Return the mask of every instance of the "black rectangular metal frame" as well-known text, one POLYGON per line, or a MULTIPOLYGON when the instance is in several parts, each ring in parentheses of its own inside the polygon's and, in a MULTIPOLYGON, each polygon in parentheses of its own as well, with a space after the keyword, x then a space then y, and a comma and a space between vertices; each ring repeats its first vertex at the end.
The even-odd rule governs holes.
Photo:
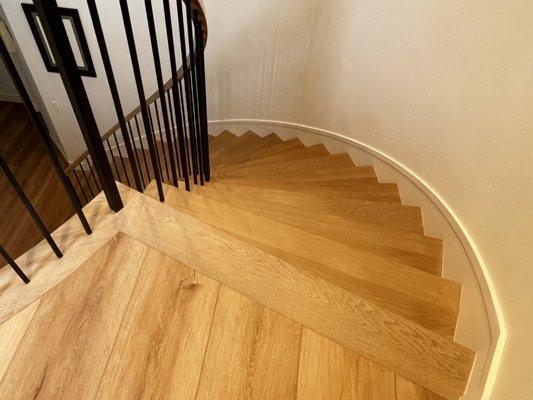
MULTIPOLYGON (((85 63, 85 68, 78 66, 79 73, 83 76, 92 77, 97 77, 96 73, 88 45, 79 14, 78 9, 66 8, 59 8, 61 17, 67 17, 72 20, 74 29, 82 57, 85 63)), ((50 58, 50 54, 46 49, 45 39, 38 27, 35 18, 37 14, 35 5, 30 3, 22 3, 22 7, 29 25, 46 68, 50 72, 59 73, 59 69, 50 58)))

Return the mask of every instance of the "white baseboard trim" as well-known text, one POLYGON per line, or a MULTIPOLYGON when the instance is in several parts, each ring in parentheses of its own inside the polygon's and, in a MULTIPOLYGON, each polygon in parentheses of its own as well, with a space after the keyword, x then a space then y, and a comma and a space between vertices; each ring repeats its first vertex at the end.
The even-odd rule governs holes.
POLYGON ((306 136, 313 135, 336 141, 342 146, 354 148, 369 155, 380 162, 384 163, 410 182, 436 208, 460 243, 468 258, 469 264, 482 298, 484 310, 478 310, 485 313, 487 318, 490 332, 488 347, 483 359, 477 359, 472 377, 465 399, 489 399, 500 363, 507 334, 502 313, 490 275, 481 255, 474 241, 459 218, 441 195, 425 181, 405 165, 399 162, 389 155, 379 150, 354 139, 335 132, 300 124, 280 121, 253 119, 232 119, 228 120, 215 120, 209 121, 210 133, 216 135, 225 129, 241 135, 245 130, 251 130, 258 134, 263 135, 273 132, 285 131, 285 139, 296 136, 302 139, 306 136))

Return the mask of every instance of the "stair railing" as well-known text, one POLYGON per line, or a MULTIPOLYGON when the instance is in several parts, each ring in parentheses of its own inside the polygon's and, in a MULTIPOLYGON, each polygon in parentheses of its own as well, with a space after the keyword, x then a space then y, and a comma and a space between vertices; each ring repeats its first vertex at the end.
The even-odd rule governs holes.
POLYGON ((103 29, 100 20, 95 0, 87 1, 116 113, 117 123, 103 135, 99 133, 93 112, 74 59, 61 18, 56 0, 34 0, 35 6, 82 132, 87 148, 65 171, 76 191, 77 196, 84 205, 103 190, 112 210, 119 211, 122 205, 115 181, 121 182, 141 192, 153 178, 156 182, 160 200, 164 201, 162 182, 177 186, 182 182, 186 189, 190 191, 190 176, 195 184, 203 184, 210 179, 208 139, 204 50, 207 37, 207 25, 203 7, 199 0, 145 0, 144 4, 158 91, 147 97, 139 65, 135 34, 132 27, 127 0, 119 0, 122 20, 126 31, 125 40, 128 46, 140 106, 125 114, 119 95, 103 29), (154 1, 162 1, 166 33, 166 38, 157 38, 152 5, 154 1), (159 40, 167 40, 172 77, 163 80, 159 40), (172 6, 177 10, 177 27, 173 27, 172 6), (181 68, 176 68, 181 60, 181 68))
MULTIPOLYGON (((118 122, 105 135, 100 135, 94 114, 71 48, 56 0, 34 0, 35 7, 88 150, 64 170, 57 149, 42 116, 33 104, 4 43, 0 37, 0 54, 47 150, 53 166, 86 232, 90 234, 92 230, 81 208, 103 190, 110 208, 116 212, 124 208, 116 180, 142 192, 153 176, 156 181, 160 200, 164 201, 162 186, 164 181, 177 186, 181 180, 189 191, 191 174, 194 184, 208 182, 210 178, 209 160, 204 50, 207 37, 207 24, 201 0, 152 0, 163 2, 163 6, 171 72, 171 77, 163 82, 159 43, 157 37, 151 0, 145 0, 146 19, 149 31, 158 89, 150 96, 145 96, 135 43, 135 37, 131 24, 127 1, 119 0, 140 105, 125 115, 118 92, 112 65, 95 1, 87 0, 118 122), (177 28, 172 26, 171 7, 176 7, 178 18, 177 28), (179 56, 181 60, 181 68, 177 68, 179 56), (148 155, 143 145, 147 142, 148 155)), ((45 238, 57 256, 61 257, 62 253, 4 160, 0 155, 0 168, 7 177, 45 238)), ((31 281, 1 244, 0 254, 26 284, 31 281)))
MULTIPOLYGON (((84 214, 80 200, 77 195, 73 185, 63 169, 58 152, 40 112, 35 107, 10 55, 7 47, 1 36, 0 39, 0 57, 3 61, 7 71, 38 133, 46 147, 47 153, 55 170, 84 229, 87 234, 92 234, 91 228, 84 214)), ((7 161, 0 155, 0 170, 6 177, 8 181, 13 188, 42 235, 58 258, 62 257, 62 253, 45 225, 10 168, 7 161)), ((22 280, 26 284, 30 282, 29 278, 22 270, 4 247, 0 243, 0 254, 3 257, 22 280)))

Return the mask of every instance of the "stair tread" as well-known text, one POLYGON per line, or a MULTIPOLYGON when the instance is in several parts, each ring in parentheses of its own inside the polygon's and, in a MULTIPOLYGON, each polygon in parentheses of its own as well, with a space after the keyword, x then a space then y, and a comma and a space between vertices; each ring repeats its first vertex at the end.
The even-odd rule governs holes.
MULTIPOLYGON (((225 153, 223 157, 216 162, 212 169, 213 170, 212 175, 216 174, 219 169, 224 168, 230 165, 239 164, 245 162, 254 157, 254 154, 277 145, 284 142, 275 134, 270 134, 264 137, 260 137, 252 133, 249 134, 254 135, 259 139, 250 140, 245 149, 244 150, 239 146, 234 148, 229 154, 225 153)), ((245 139, 245 134, 243 139, 245 139)))
POLYGON ((297 138, 294 138, 283 142, 277 145, 274 145, 264 149, 258 151, 254 153, 254 159, 258 159, 284 153, 285 152, 303 148, 305 147, 301 141, 297 138))
POLYGON ((210 183, 207 187, 193 189, 211 199, 223 201, 235 207, 272 218, 293 226, 302 228, 315 234, 331 238, 350 247, 373 254, 379 255, 436 275, 441 276, 442 240, 403 230, 369 223, 348 220, 339 216, 322 212, 318 214, 303 208, 299 208, 251 197, 247 198, 236 194, 221 192, 213 188, 214 184, 210 183), (334 226, 334 231, 330 228, 334 226))
POLYGON ((293 161, 330 155, 326 148, 321 144, 288 151, 279 154, 271 155, 272 156, 258 158, 250 157, 251 159, 245 162, 237 164, 233 164, 222 169, 225 171, 242 170, 247 168, 268 165, 282 162, 293 161))
POLYGON ((269 179, 308 180, 310 179, 315 180, 320 177, 325 178, 337 179, 346 178, 375 178, 375 173, 372 166, 356 167, 348 154, 337 154, 325 156, 296 160, 285 161, 262 166, 257 166, 246 168, 236 168, 229 170, 219 171, 216 176, 220 179, 269 180, 269 179))
POLYGON ((395 371, 409 379, 450 400, 462 395, 468 381, 475 354, 466 348, 386 310, 377 307, 345 290, 302 273, 300 269, 285 261, 275 257, 197 219, 146 196, 134 196, 118 221, 118 229, 152 247, 182 262, 186 265, 257 301, 261 304, 367 358, 395 371))
MULTIPOLYGON (((327 213, 340 216, 353 221, 366 222, 418 233, 422 233, 423 229, 420 209, 416 207, 400 205, 391 203, 377 202, 346 198, 341 198, 331 195, 320 195, 269 189, 245 186, 240 188, 239 197, 253 201, 264 200, 298 208, 305 208, 308 213, 313 214, 327 213)), ((202 189, 206 191, 216 190, 210 185, 202 189)), ((216 181, 217 185, 224 185, 224 183, 216 181)), ((231 187, 239 189, 237 184, 231 187)))
MULTIPOLYGON (((459 285, 444 279, 380 257, 359 252, 335 241, 309 233, 304 230, 259 216, 204 197, 165 185, 165 204, 188 213, 192 216, 216 228, 224 230, 239 238, 256 246, 279 258, 301 266, 305 272, 335 284, 357 295, 378 306, 419 324, 449 338, 454 336, 459 306, 461 290, 459 285)), ((145 193, 157 199, 157 191, 154 181, 145 189, 145 193)))
POLYGON ((301 192, 320 195, 330 195, 342 197, 349 197, 363 200, 401 204, 401 201, 397 185, 390 183, 379 183, 358 179, 335 179, 329 180, 308 182, 300 181, 266 180, 250 181, 252 180, 234 180, 224 179, 222 182, 227 189, 233 186, 243 187, 248 186, 266 189, 282 190, 292 192, 301 192))
POLYGON ((217 168, 230 162, 233 155, 241 153, 245 154, 250 151, 254 151, 257 146, 261 146, 261 137, 253 132, 249 131, 242 135, 222 146, 221 146, 219 151, 211 155, 211 164, 213 168, 217 168))

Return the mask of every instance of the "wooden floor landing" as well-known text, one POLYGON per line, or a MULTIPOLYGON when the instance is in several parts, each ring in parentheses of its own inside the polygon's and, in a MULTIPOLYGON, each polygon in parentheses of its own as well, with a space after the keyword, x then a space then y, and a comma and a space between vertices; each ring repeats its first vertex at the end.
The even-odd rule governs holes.
POLYGON ((215 281, 156 251, 122 233, 118 233, 71 275, 32 304, 0 326, 0 399, 206 399, 395 400, 437 400, 441 398, 379 366, 215 281))

